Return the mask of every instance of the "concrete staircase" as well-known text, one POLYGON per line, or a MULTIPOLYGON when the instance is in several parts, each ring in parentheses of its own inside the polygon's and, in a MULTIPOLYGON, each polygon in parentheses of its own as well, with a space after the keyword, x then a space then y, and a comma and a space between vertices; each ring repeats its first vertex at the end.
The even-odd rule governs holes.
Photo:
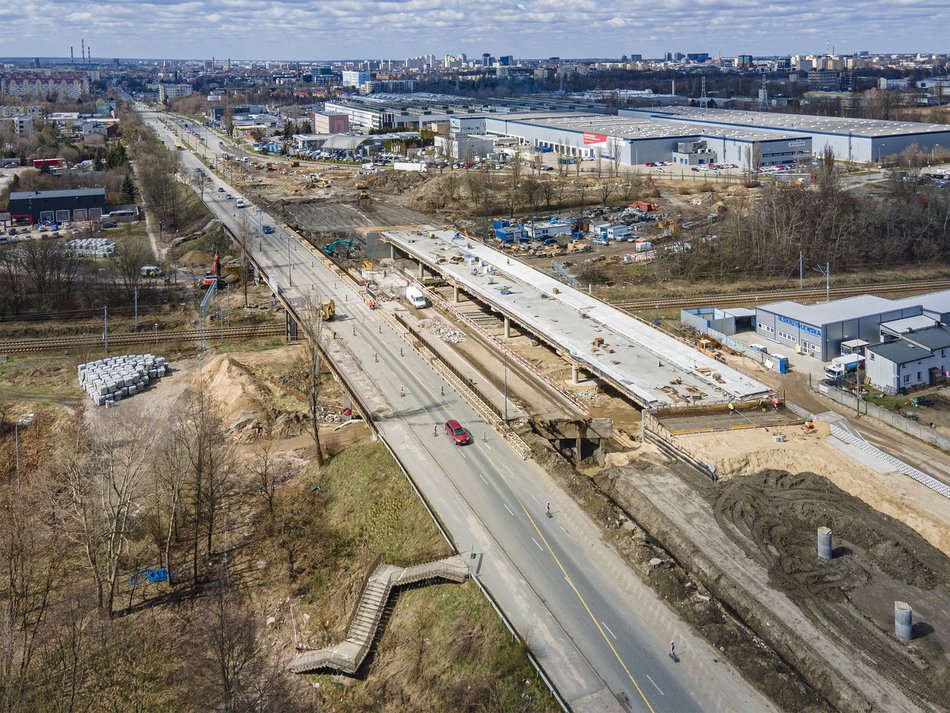
POLYGON ((452 556, 447 558, 409 567, 380 564, 368 578, 350 623, 346 639, 336 646, 297 655, 288 665, 290 672, 305 673, 322 669, 332 669, 351 675, 356 673, 370 649, 393 588, 436 579, 462 582, 470 575, 466 563, 460 556, 452 556))

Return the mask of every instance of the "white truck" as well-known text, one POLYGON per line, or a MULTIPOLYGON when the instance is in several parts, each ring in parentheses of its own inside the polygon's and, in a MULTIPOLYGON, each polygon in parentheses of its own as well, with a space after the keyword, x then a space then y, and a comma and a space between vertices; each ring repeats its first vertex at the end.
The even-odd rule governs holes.
POLYGON ((427 164, 414 162, 405 162, 395 161, 392 166, 394 170, 406 171, 427 172, 427 164))
POLYGON ((858 354, 849 354, 834 358, 825 368, 825 374, 828 379, 834 381, 839 380, 847 374, 856 372, 864 366, 865 361, 864 357, 858 354))
POLYGON ((422 309, 428 306, 428 300, 422 289, 410 284, 406 289, 405 297, 416 309, 422 309))
POLYGON ((245 199, 241 198, 237 198, 235 202, 236 209, 237 208, 243 208, 247 206, 245 199))

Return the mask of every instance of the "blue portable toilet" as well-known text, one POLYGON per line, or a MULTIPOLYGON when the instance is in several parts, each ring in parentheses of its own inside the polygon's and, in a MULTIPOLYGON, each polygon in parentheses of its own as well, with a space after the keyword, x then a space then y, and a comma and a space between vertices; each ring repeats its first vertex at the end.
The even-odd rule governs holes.
POLYGON ((770 354, 771 358, 777 369, 780 374, 786 374, 788 371, 788 358, 782 355, 778 354, 770 354))

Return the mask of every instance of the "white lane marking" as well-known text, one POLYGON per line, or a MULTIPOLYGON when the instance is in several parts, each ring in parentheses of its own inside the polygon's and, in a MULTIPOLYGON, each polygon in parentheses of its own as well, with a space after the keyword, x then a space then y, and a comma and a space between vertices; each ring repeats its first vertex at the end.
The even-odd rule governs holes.
POLYGON ((608 633, 617 641, 617 637, 607 625, 602 621, 601 620, 601 624, 608 633))
POLYGON ((503 504, 503 506, 509 513, 513 518, 514 516, 514 512, 505 504, 503 504))
POLYGON ((653 680, 649 675, 648 673, 646 676, 654 686, 660 693, 660 694, 665 696, 665 694, 653 680))
POLYGON ((541 545, 532 537, 531 539, 538 548, 539 550, 543 551, 543 549, 541 545))
POLYGON ((466 455, 462 452, 460 450, 460 454, 463 459, 467 459, 466 455))
POLYGON ((483 475, 479 473, 479 476, 483 482, 484 483, 488 486, 488 482, 483 475))

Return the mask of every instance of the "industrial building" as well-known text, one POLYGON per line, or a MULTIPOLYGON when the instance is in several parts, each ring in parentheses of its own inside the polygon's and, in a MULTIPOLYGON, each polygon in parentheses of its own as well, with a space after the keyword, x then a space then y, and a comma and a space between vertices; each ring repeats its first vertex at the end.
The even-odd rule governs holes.
POLYGON ((349 130, 349 122, 347 114, 331 114, 315 111, 313 114, 313 131, 318 134, 346 134, 349 130))
POLYGON ((793 137, 810 142, 807 153, 803 144, 800 153, 820 155, 829 147, 839 160, 862 163, 878 162, 884 157, 896 155, 913 145, 924 151, 930 151, 937 147, 950 148, 950 127, 944 125, 909 122, 815 116, 678 106, 622 110, 618 111, 621 116, 668 121, 688 126, 693 131, 701 129, 715 136, 721 132, 743 130, 793 137))
POLYGON ((686 165, 717 163, 744 163, 756 148, 760 166, 791 164, 803 156, 810 156, 812 151, 811 140, 796 133, 739 128, 690 126, 681 122, 634 116, 609 116, 567 112, 559 114, 492 115, 484 117, 485 133, 513 137, 541 152, 549 151, 572 157, 616 161, 623 166, 673 160, 675 153, 677 162, 686 165))
POLYGON ((899 338, 867 346, 865 350, 865 375, 872 386, 888 393, 894 393, 941 383, 947 379, 950 366, 950 329, 941 325, 932 325, 922 329, 905 331, 899 338))
POLYGON ((32 223, 94 220, 101 217, 105 206, 105 188, 77 189, 41 191, 11 192, 9 198, 9 211, 13 222, 28 221, 32 223))
POLYGON ((902 337, 906 333, 950 322, 950 290, 896 300, 869 295, 863 295, 825 303, 806 305, 789 301, 778 302, 760 306, 756 308, 755 331, 767 340, 777 343, 826 362, 842 354, 842 342, 861 339, 870 345, 902 337))

